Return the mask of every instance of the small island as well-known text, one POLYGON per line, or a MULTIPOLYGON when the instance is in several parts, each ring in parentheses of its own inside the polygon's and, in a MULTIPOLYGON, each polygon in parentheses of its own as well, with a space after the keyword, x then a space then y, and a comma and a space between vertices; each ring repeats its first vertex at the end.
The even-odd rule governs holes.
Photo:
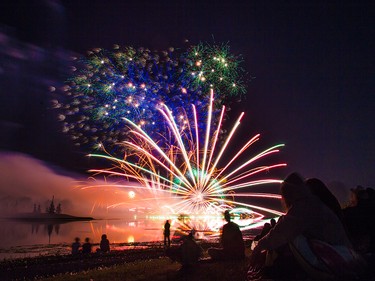
POLYGON ((18 220, 33 221, 48 221, 48 222, 52 221, 57 222, 80 221, 94 220, 94 217, 87 217, 75 216, 67 214, 63 214, 62 212, 61 202, 55 208, 54 197, 53 195, 50 205, 46 208, 46 212, 42 214, 40 205, 36 206, 34 203, 34 208, 33 212, 25 213, 18 213, 8 218, 11 219, 18 220))

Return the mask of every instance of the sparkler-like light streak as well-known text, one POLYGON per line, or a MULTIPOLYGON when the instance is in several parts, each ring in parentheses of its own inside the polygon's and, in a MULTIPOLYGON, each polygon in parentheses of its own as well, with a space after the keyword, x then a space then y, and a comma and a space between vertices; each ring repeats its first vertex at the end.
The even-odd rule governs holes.
POLYGON ((284 214, 278 210, 238 201, 234 198, 246 197, 247 198, 256 197, 280 199, 280 195, 267 193, 250 193, 250 189, 255 186, 269 184, 279 184, 281 180, 271 178, 259 179, 260 174, 287 165, 283 163, 254 167, 259 160, 276 153, 283 144, 273 146, 244 161, 239 161, 240 156, 259 140, 259 135, 252 137, 222 168, 218 168, 223 161, 223 157, 240 123, 243 113, 239 117, 230 132, 220 149, 218 143, 218 136, 221 129, 225 107, 223 107, 218 124, 215 129, 211 127, 214 97, 211 89, 210 99, 204 137, 199 134, 198 125, 199 117, 193 104, 194 119, 184 129, 176 121, 172 111, 165 105, 158 109, 168 127, 170 134, 170 139, 167 146, 161 146, 140 126, 125 117, 130 127, 129 132, 132 136, 131 140, 122 142, 127 152, 122 160, 111 155, 91 154, 91 156, 104 158, 115 163, 114 168, 102 170, 95 169, 91 172, 137 180, 141 185, 132 190, 147 190, 152 191, 155 200, 167 199, 168 208, 176 214, 199 215, 221 215, 223 211, 228 209, 233 210, 237 207, 248 208, 257 218, 263 218, 262 212, 277 216, 284 214))

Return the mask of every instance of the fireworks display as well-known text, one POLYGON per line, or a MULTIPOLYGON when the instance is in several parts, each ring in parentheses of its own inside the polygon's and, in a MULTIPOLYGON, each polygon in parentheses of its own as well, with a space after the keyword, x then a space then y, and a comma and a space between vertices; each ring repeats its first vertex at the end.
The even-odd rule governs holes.
MULTIPOLYGON (((216 45, 200 44, 190 47, 186 50, 170 48, 166 51, 153 52, 146 48, 120 47, 116 45, 113 50, 93 49, 84 57, 75 60, 74 75, 68 79, 67 84, 64 88, 64 94, 61 98, 52 101, 54 107, 60 111, 58 117, 63 125, 63 132, 70 135, 75 144, 91 148, 101 144, 113 152, 112 148, 118 148, 117 143, 129 139, 127 119, 138 125, 155 139, 162 143, 169 128, 157 110, 166 104, 175 111, 175 115, 187 116, 178 120, 179 125, 186 123, 188 119, 193 117, 190 104, 194 104, 197 111, 203 115, 208 105, 210 89, 214 89, 216 96, 215 104, 220 106, 241 97, 245 91, 243 80, 244 72, 240 65, 241 59, 231 54, 227 45, 216 45)), ((214 123, 218 116, 213 111, 212 116, 214 123)), ((198 124, 200 131, 203 124, 198 124)))
POLYGON ((244 114, 242 113, 220 146, 218 142, 225 110, 225 105, 220 112, 217 124, 213 124, 212 115, 214 111, 214 104, 213 91, 211 90, 207 112, 203 121, 194 104, 192 105, 193 119, 182 116, 187 122, 182 124, 179 122, 180 116, 176 114, 165 105, 157 108, 171 134, 167 146, 160 146, 157 141, 140 126, 130 119, 124 119, 129 125, 129 140, 122 142, 128 152, 123 158, 117 158, 107 154, 91 154, 91 156, 107 159, 114 164, 112 168, 101 170, 92 170, 92 172, 139 182, 139 185, 130 184, 122 186, 128 191, 133 191, 132 196, 135 200, 138 196, 143 202, 147 200, 147 206, 155 206, 151 201, 167 209, 172 214, 186 214, 190 216, 221 216, 224 210, 230 210, 234 214, 242 207, 241 215, 252 219, 256 217, 260 219, 267 213, 276 216, 282 215, 280 211, 245 202, 239 199, 256 197, 280 199, 280 195, 268 193, 251 192, 252 188, 259 185, 280 184, 281 180, 270 178, 263 178, 263 174, 267 174, 271 170, 286 166, 284 163, 257 166, 257 163, 264 163, 264 158, 278 152, 284 144, 275 145, 256 154, 244 160, 242 156, 259 140, 260 134, 256 135, 247 141, 228 161, 227 150, 244 114), (201 123, 205 123, 203 132, 198 130, 201 123), (152 196, 145 198, 144 193, 146 189, 152 196))
POLYGON ((53 106, 59 110, 59 119, 63 124, 63 131, 72 137, 75 144, 89 148, 94 147, 106 153, 100 154, 91 153, 91 156, 107 160, 114 165, 107 169, 92 169, 92 173, 124 179, 127 183, 118 183, 119 195, 127 199, 107 207, 125 206, 129 210, 153 210, 150 214, 167 214, 178 220, 181 228, 198 229, 216 233, 222 223, 222 212, 228 209, 241 227, 257 227, 264 217, 280 216, 282 212, 252 202, 250 198, 280 199, 280 195, 266 192, 252 192, 253 188, 263 185, 278 184, 281 180, 262 177, 270 171, 287 165, 283 163, 264 166, 264 158, 279 151, 281 144, 268 148, 248 158, 248 151, 260 138, 259 134, 250 139, 228 160, 228 148, 233 149, 232 140, 242 118, 243 112, 229 131, 223 127, 227 104, 241 99, 245 91, 243 81, 244 71, 240 66, 240 59, 230 53, 227 45, 217 45, 199 44, 184 51, 171 48, 166 51, 153 52, 146 48, 121 47, 115 46, 113 50, 93 49, 86 57, 75 60, 74 74, 68 81, 62 98, 53 101, 53 106))

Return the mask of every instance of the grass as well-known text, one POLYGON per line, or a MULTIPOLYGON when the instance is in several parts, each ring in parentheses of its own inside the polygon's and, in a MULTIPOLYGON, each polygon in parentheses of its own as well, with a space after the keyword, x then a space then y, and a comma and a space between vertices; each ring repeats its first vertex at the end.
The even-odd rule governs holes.
POLYGON ((236 262, 219 262, 201 263, 196 266, 192 272, 182 274, 179 270, 181 266, 179 263, 173 262, 168 258, 159 258, 150 260, 138 261, 121 265, 118 265, 106 268, 99 268, 77 273, 69 273, 42 279, 44 281, 97 281, 140 281, 144 280, 161 281, 183 281, 188 280, 211 281, 215 280, 220 281, 241 281, 245 280, 246 273, 248 264, 247 260, 236 262))

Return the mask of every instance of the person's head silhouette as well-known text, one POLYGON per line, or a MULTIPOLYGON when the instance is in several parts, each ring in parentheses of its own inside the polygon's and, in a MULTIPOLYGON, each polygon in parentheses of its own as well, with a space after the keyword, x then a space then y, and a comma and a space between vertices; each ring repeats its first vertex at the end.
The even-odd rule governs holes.
POLYGON ((229 211, 230 210, 226 210, 224 213, 224 217, 227 222, 230 222, 231 218, 229 211))

